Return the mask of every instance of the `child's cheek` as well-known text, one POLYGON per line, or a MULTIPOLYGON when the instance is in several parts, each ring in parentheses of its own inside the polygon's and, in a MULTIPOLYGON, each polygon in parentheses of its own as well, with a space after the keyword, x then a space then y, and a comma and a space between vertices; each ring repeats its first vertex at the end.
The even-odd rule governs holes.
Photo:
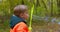
POLYGON ((28 19, 29 15, 27 14, 25 14, 25 19, 28 19))
POLYGON ((28 13, 27 15, 26 13, 27 19, 29 17, 28 13))

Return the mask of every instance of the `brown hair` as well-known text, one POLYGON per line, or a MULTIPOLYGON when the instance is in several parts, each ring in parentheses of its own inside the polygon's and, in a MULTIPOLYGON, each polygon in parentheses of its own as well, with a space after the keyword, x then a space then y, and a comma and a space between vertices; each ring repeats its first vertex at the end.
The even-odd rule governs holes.
POLYGON ((22 13, 23 13, 28 10, 27 6, 25 5, 19 5, 15 7, 14 10, 14 15, 18 16, 22 13))

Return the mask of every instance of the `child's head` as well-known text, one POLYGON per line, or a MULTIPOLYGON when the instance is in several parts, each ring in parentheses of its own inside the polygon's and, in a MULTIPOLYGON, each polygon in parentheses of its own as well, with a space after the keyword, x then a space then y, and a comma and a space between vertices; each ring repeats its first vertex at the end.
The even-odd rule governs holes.
POLYGON ((28 10, 27 6, 23 5, 19 5, 15 7, 14 10, 14 15, 15 15, 22 18, 27 19, 28 17, 28 10))

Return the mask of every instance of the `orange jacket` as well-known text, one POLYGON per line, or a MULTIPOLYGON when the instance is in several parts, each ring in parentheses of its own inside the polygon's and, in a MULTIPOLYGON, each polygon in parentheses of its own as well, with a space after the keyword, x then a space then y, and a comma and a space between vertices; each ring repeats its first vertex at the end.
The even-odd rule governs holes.
POLYGON ((19 22, 21 23, 16 24, 13 29, 10 29, 10 32, 28 32, 28 28, 26 24, 23 22, 19 22))

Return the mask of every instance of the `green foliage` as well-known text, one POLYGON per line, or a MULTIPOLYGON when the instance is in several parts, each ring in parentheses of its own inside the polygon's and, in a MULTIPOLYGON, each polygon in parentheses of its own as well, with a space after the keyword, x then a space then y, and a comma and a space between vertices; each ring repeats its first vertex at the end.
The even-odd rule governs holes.
POLYGON ((17 5, 24 4, 28 6, 30 10, 32 6, 34 3, 35 8, 34 9, 34 15, 42 16, 45 17, 46 15, 51 16, 51 13, 53 14, 53 16, 60 14, 59 13, 57 5, 57 0, 50 0, 52 1, 48 0, 12 0, 14 1, 10 0, 5 0, 7 1, 3 0, 4 1, 0 2, 0 11, 1 13, 0 14, 3 14, 4 17, 4 13, 6 15, 11 15, 13 12, 13 8, 17 5), (53 4, 53 5, 51 4, 52 2, 53 4), (52 5, 52 7, 50 6, 52 5), (51 10, 52 9, 54 10, 51 10), (3 11, 3 12, 2 13, 2 11, 3 11), (51 12, 51 11, 52 11, 52 12, 51 12))

